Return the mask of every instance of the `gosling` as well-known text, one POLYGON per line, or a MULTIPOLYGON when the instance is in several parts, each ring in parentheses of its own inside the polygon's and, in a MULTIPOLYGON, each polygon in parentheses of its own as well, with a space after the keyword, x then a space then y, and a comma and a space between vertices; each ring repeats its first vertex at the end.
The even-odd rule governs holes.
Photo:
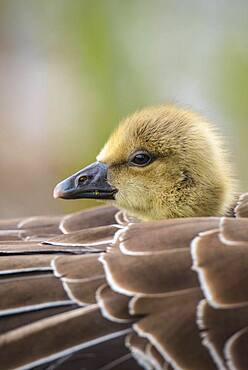
POLYGON ((106 200, 140 220, 154 220, 187 217, 222 216, 228 213, 234 200, 235 186, 233 171, 231 167, 221 139, 214 126, 198 114, 172 105, 146 108, 121 121, 119 126, 109 139, 97 157, 97 161, 58 184, 54 191, 54 196, 69 199, 89 198, 106 200))

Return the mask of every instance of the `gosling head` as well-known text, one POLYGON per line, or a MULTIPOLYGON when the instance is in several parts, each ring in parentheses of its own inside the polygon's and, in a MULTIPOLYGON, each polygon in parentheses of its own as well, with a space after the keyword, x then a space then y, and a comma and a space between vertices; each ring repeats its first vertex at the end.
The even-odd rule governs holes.
POLYGON ((57 185, 54 191, 54 196, 68 199, 81 198, 110 199, 118 208, 125 209, 129 214, 143 220, 150 220, 183 217, 220 216, 225 214, 233 201, 233 183, 232 171, 230 167, 220 139, 212 125, 199 115, 174 106, 162 106, 143 109, 122 121, 117 129, 111 136, 97 157, 97 161, 57 185))

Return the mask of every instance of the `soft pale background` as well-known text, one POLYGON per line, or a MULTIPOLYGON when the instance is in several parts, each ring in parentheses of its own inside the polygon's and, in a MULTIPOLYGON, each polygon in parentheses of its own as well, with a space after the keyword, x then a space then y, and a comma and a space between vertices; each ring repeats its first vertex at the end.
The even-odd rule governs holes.
POLYGON ((241 183, 241 190, 248 189, 247 149, 248 137, 248 1, 223 1, 190 0, 186 1, 110 0, 45 0, 41 1, 23 0, 6 0, 0 3, 0 217, 67 212, 94 205, 94 201, 56 201, 52 199, 52 189, 57 182, 92 161, 115 125, 121 117, 145 105, 158 104, 171 101, 190 107, 206 115, 218 125, 227 138, 241 183))

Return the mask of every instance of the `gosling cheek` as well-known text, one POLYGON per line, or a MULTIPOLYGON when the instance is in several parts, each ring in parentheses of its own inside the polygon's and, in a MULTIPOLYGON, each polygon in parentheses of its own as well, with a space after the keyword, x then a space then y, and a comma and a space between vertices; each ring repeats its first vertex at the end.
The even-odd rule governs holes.
POLYGON ((142 188, 136 187, 134 186, 132 189, 124 187, 124 188, 121 187, 116 195, 116 202, 121 206, 119 207, 128 208, 139 209, 144 207, 144 203, 145 205, 147 203, 147 199, 146 192, 144 192, 142 188))
POLYGON ((121 174, 109 173, 108 176, 108 180, 109 184, 110 184, 118 189, 118 192, 122 193, 126 193, 127 190, 128 192, 129 182, 128 176, 124 175, 126 174, 121 174))
POLYGON ((120 184, 119 177, 115 172, 110 169, 109 168, 107 175, 107 177, 108 183, 116 187, 116 188, 120 187, 120 184))

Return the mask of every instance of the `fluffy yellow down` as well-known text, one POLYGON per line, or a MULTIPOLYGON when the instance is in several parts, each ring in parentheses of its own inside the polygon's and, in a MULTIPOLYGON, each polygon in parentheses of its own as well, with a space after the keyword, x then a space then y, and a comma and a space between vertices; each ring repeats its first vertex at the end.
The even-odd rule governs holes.
POLYGON ((168 218, 206 216, 220 216, 225 214, 230 207, 234 196, 234 189, 233 172, 228 161, 226 153, 223 149, 222 141, 214 128, 207 120, 195 113, 175 106, 168 105, 147 108, 135 113, 121 122, 119 126, 109 139, 97 158, 109 166, 108 175, 108 181, 118 189, 115 202, 116 206, 126 210, 132 215, 143 220, 152 220, 168 218), (130 165, 129 158, 136 150, 145 150, 153 155, 155 161, 144 167, 137 167, 130 165))

